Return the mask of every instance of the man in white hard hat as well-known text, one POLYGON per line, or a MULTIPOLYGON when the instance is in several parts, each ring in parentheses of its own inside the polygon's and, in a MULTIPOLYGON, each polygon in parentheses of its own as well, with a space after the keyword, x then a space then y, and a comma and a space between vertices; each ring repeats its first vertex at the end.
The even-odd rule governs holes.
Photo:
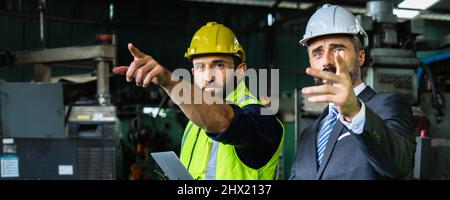
POLYGON ((368 45, 368 36, 353 15, 342 7, 326 4, 315 12, 309 19, 304 36, 300 41, 302 45, 307 46, 310 65, 305 72, 314 78, 317 85, 303 88, 301 93, 311 95, 307 100, 314 103, 330 103, 319 118, 309 127, 304 130, 299 139, 298 148, 290 179, 401 179, 410 177, 413 167, 415 149, 414 128, 411 108, 407 100, 398 94, 377 94, 362 82, 360 69, 363 65, 365 60, 365 49, 368 45))

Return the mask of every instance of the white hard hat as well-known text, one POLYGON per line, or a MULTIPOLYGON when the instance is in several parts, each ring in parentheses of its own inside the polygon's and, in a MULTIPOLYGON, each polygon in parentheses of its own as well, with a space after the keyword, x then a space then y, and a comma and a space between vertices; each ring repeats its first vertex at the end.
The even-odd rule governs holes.
POLYGON ((363 29, 354 15, 344 8, 335 5, 325 4, 312 15, 307 24, 305 32, 303 38, 299 41, 301 45, 307 46, 308 41, 316 37, 334 34, 346 34, 357 35, 362 37, 362 44, 365 49, 368 45, 368 38, 367 34, 363 29))

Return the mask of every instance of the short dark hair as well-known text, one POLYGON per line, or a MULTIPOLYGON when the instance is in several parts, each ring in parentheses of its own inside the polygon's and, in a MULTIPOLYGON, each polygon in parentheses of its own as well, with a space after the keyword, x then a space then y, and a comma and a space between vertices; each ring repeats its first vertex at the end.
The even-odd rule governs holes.
POLYGON ((231 57, 233 61, 234 67, 235 68, 240 64, 242 63, 242 59, 239 56, 231 54, 214 53, 210 53, 208 54, 204 54, 196 55, 191 57, 190 59, 191 63, 193 59, 201 56, 214 55, 226 56, 230 56, 231 57))
MULTIPOLYGON (((356 52, 360 52, 359 51, 364 49, 362 41, 363 41, 363 38, 358 35, 341 34, 334 34, 340 36, 345 36, 349 38, 353 44, 356 52)), ((309 46, 311 42, 316 40, 318 38, 314 38, 306 42, 307 46, 309 46)))
POLYGON ((355 48, 355 51, 358 52, 361 50, 365 50, 364 49, 361 38, 356 35, 352 35, 354 36, 351 36, 351 40, 355 48))
POLYGON ((236 67, 240 64, 242 63, 242 59, 239 57, 235 55, 232 55, 232 57, 235 67, 236 67))

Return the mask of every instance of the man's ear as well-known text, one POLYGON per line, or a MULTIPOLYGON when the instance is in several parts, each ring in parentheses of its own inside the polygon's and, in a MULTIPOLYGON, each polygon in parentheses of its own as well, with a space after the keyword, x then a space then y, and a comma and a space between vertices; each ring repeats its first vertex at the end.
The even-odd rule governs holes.
POLYGON ((358 54, 358 61, 360 62, 358 62, 360 67, 362 67, 364 64, 366 56, 365 50, 360 50, 360 52, 358 54))
POLYGON ((242 69, 244 73, 247 71, 248 67, 246 64, 247 63, 241 63, 235 68, 238 69, 242 69))
POLYGON ((192 66, 191 71, 193 75, 194 73, 194 68, 192 66))

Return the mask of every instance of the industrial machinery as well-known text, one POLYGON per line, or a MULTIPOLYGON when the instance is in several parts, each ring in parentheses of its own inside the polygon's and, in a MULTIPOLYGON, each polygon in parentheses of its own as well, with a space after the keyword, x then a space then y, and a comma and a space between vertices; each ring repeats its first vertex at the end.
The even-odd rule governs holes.
MULTIPOLYGON (((118 119, 117 130, 119 138, 121 153, 119 160, 122 160, 123 166, 120 172, 122 178, 133 180, 158 180, 164 178, 158 174, 156 163, 150 157, 150 152, 171 151, 180 152, 180 147, 184 126, 188 121, 180 109, 173 105, 167 95, 161 89, 155 89, 148 93, 148 98, 144 98, 135 104, 123 104, 119 102, 129 102, 127 95, 120 95, 118 100, 117 115, 118 119)), ((125 94, 131 93, 125 87, 122 93, 125 94)), ((135 102, 138 99, 134 98, 135 102)))
POLYGON ((421 63, 418 71, 419 83, 419 94, 420 106, 424 112, 416 117, 416 124, 426 130, 426 135, 421 134, 421 138, 417 140, 418 144, 416 152, 416 161, 419 156, 418 154, 423 155, 418 163, 422 168, 415 170, 415 177, 423 179, 450 179, 450 137, 449 132, 450 128, 449 124, 450 118, 448 114, 450 110, 449 106, 446 102, 450 97, 449 93, 450 63, 450 49, 447 49, 450 45, 449 35, 443 38, 439 38, 435 41, 421 41, 421 50, 428 50, 439 51, 436 54, 420 58, 421 63), (437 41, 439 41, 438 45, 433 45, 437 41))
POLYGON ((109 34, 96 36, 98 45, 55 48, 45 48, 44 23, 45 0, 39 0, 40 17, 40 34, 42 49, 16 52, 6 51, 0 54, 0 66, 33 65, 33 83, 7 83, 0 85, 1 97, 0 97, 2 150, 0 154, 1 162, 0 168, 1 174, 0 179, 117 179, 117 166, 122 163, 116 161, 117 148, 116 119, 116 109, 111 104, 109 77, 110 65, 115 63, 116 56, 115 37, 109 34), (51 65, 74 67, 66 63, 83 62, 93 62, 95 67, 83 65, 81 66, 95 68, 96 74, 96 100, 92 102, 73 99, 65 104, 68 106, 64 109, 63 93, 69 93, 74 91, 63 90, 65 84, 58 83, 54 84, 50 83, 51 77, 51 65))
POLYGON ((64 105, 62 100, 63 92, 62 84, 42 83, 38 84, 28 83, 4 83, 0 85, 0 94, 1 134, 4 137, 20 138, 24 137, 41 138, 64 138, 64 105))
POLYGON ((67 122, 68 134, 69 137, 97 137, 114 138, 116 117, 115 112, 115 106, 73 106, 69 107, 70 113, 68 113, 69 117, 67 122))
POLYGON ((1 93, 0 104, 1 113, 0 117, 2 130, 0 147, 0 179, 105 179, 109 180, 116 179, 116 148, 115 131, 110 125, 114 123, 115 115, 103 115, 103 110, 107 110, 108 106, 98 112, 94 109, 85 112, 93 115, 80 114, 79 109, 75 109, 70 118, 69 135, 64 129, 64 114, 62 84, 58 83, 4 83, 0 88, 1 93))
POLYGON ((0 180, 9 180, 13 179, 30 180, 111 180, 116 179, 116 154, 115 141, 111 139, 106 139, 58 138, 2 138, 0 145, 2 150, 0 154, 0 180))
POLYGON ((432 46, 437 42, 416 42, 416 36, 424 34, 424 24, 422 20, 408 20, 400 22, 392 12, 393 8, 391 1, 372 1, 367 3, 368 16, 358 16, 364 29, 368 31, 371 39, 369 48, 369 62, 367 66, 366 83, 379 92, 393 92, 402 94, 408 99, 413 107, 413 114, 416 124, 416 143, 415 165, 413 179, 450 179, 449 170, 450 164, 448 160, 450 156, 447 152, 449 147, 447 144, 449 136, 447 127, 442 127, 441 123, 446 117, 445 96, 436 84, 445 85, 445 80, 449 78, 448 69, 448 52, 429 57, 418 59, 416 51, 421 50, 437 50, 447 48, 449 43, 448 37, 439 40, 440 44, 432 46), (430 72, 433 65, 435 73, 430 72), (436 78, 440 78, 440 82, 435 82, 436 78))
POLYGON ((1 117, 2 138, 7 140, 1 153, 2 163, 1 169, 9 171, 13 169, 14 173, 6 174, 4 178, 11 179, 156 179, 160 177, 154 171, 154 162, 148 158, 150 152, 168 150, 179 152, 185 117, 175 106, 165 106, 170 102, 167 96, 163 98, 156 88, 149 91, 129 91, 125 87, 126 96, 118 90, 115 100, 116 105, 112 105, 109 80, 110 65, 114 62, 116 52, 115 45, 109 44, 113 37, 103 35, 97 39, 101 42, 97 45, 81 47, 69 47, 16 52, 9 52, 0 55, 0 66, 31 64, 35 65, 35 83, 6 83, 0 86, 1 117), (49 83, 51 75, 51 69, 50 65, 77 61, 95 61, 96 76, 83 83, 72 83, 67 81, 54 84, 49 83), (41 172, 44 166, 56 168, 62 165, 63 176, 53 171, 46 173, 41 172), (30 164, 46 156, 48 157, 35 165, 30 164), (64 174, 64 170, 70 171, 71 175, 64 174), (150 98, 139 98, 139 96, 150 96, 150 98), (91 93, 96 93, 94 101, 91 93), (93 79, 97 83, 91 85, 93 79), (11 165, 7 163, 17 163, 17 165, 11 165), (91 90, 96 85, 97 90, 91 90), (14 141, 13 145, 7 142, 14 141))
POLYGON ((367 15, 361 15, 357 16, 362 26, 370 36, 368 56, 366 63, 367 71, 365 83, 369 85, 377 92, 395 92, 403 95, 408 99, 412 105, 417 105, 418 101, 418 96, 417 91, 418 85, 416 69, 419 64, 419 60, 416 55, 415 37, 424 33, 424 24, 422 20, 417 19, 400 22, 393 13, 393 1, 371 1, 367 3, 367 15))
POLYGON ((110 64, 116 58, 116 46, 109 44, 102 44, 100 45, 73 47, 68 47, 45 49, 30 51, 26 51, 10 52, 4 55, 4 60, 12 60, 12 63, 0 63, 0 66, 21 65, 26 65, 30 64, 34 65, 34 82, 50 82, 51 74, 51 64, 91 60, 96 62, 97 82, 97 97, 98 105, 110 105, 109 78, 110 64))

